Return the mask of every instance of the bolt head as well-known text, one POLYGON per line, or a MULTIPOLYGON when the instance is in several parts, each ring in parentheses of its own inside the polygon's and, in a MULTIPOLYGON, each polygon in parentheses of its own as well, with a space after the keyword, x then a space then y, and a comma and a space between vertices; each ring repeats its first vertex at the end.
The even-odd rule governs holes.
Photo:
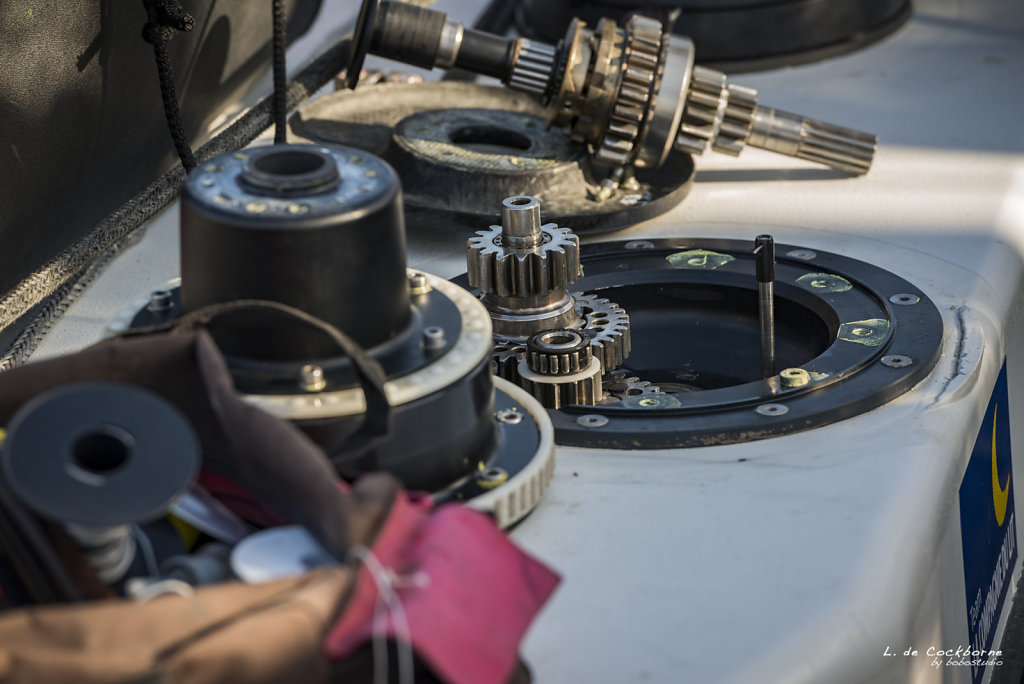
POLYGON ((909 366, 913 364, 913 361, 911 357, 904 355, 897 354, 893 355, 882 356, 881 363, 884 365, 891 368, 901 368, 909 366))
POLYGON ((323 369, 319 365, 307 364, 300 369, 300 373, 299 386, 307 392, 319 392, 326 388, 327 383, 325 378, 323 369))
POLYGON ((584 414, 586 415, 579 416, 576 421, 578 425, 587 428, 599 428, 608 424, 609 420, 606 416, 595 414, 584 414))
POLYGON ((518 424, 522 422, 525 417, 515 407, 512 408, 500 410, 495 413, 495 419, 500 423, 512 425, 518 424))
POLYGON ((755 409, 755 412, 762 416, 773 417, 784 415, 790 411, 789 407, 782 404, 772 403, 762 404, 755 409))

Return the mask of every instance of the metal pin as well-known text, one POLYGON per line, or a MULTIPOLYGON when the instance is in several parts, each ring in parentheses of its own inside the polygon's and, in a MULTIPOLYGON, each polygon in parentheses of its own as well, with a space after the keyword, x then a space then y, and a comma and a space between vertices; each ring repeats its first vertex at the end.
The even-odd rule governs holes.
POLYGON ((774 309, 774 238, 770 235, 759 235, 755 240, 754 252, 758 290, 760 325, 760 341, 761 375, 766 379, 775 375, 775 332, 774 309))

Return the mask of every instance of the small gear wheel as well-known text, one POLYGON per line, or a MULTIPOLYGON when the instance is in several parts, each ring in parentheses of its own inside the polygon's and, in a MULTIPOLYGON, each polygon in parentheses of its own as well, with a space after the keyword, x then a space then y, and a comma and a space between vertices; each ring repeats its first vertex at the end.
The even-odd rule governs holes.
POLYGON ((619 305, 593 294, 574 293, 576 312, 581 319, 584 331, 590 336, 594 355, 600 359, 605 373, 616 370, 630 354, 630 328, 628 315, 619 305))
POLYGON ((602 396, 601 362, 592 355, 591 338, 581 329, 551 329, 534 334, 526 341, 527 355, 518 365, 519 383, 547 408, 557 409, 569 405, 595 405, 602 396))
POLYGON ((513 382, 517 382, 518 376, 517 368, 520 360, 525 357, 527 349, 522 340, 506 339, 496 339, 492 355, 492 371, 494 375, 513 382))

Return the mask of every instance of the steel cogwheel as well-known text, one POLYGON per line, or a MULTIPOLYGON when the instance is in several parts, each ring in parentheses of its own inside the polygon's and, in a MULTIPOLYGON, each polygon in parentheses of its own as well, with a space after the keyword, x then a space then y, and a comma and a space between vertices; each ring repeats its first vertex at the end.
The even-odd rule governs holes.
POLYGON ((752 127, 754 112, 757 106, 757 91, 752 88, 731 84, 727 86, 728 95, 717 137, 712 142, 713 151, 738 156, 743 149, 752 127))
POLYGON ((676 147, 692 154, 702 154, 710 144, 714 151, 736 156, 743 150, 752 127, 754 112, 757 106, 757 91, 749 87, 727 84, 727 76, 719 71, 696 65, 693 70, 682 121, 676 140, 676 147))
POLYGON ((520 386, 530 393, 545 407, 555 409, 571 405, 594 405, 598 403, 598 389, 600 385, 600 373, 587 377, 579 377, 584 374, 580 373, 570 379, 552 383, 532 382, 524 378, 519 379, 520 386))
POLYGON ((593 352, 591 337, 580 330, 558 329, 550 329, 533 335, 527 341, 526 361, 531 371, 548 376, 572 375, 588 370, 592 363, 593 352))
POLYGON ((619 85, 605 134, 595 152, 595 159, 602 163, 621 166, 630 162, 634 156, 634 149, 656 89, 663 34, 661 22, 641 15, 634 15, 628 22, 626 30, 626 54, 619 85))
POLYGON ((577 314, 582 318, 582 326, 592 338, 591 345, 593 354, 601 360, 603 372, 607 373, 620 367, 630 352, 630 328, 628 314, 617 304, 593 294, 573 293, 577 314))
POLYGON ((524 341, 503 339, 496 338, 492 354, 492 371, 494 375, 518 384, 518 373, 517 369, 520 359, 524 358, 527 350, 524 341))
POLYGON ((649 381, 645 381, 636 376, 631 375, 632 371, 624 369, 620 369, 607 373, 602 384, 606 397, 604 403, 611 403, 619 401, 627 396, 636 396, 650 394, 662 393, 659 387, 649 381))
POLYGON ((524 38, 519 40, 519 54, 513 65, 507 84, 510 88, 533 95, 541 97, 545 95, 552 72, 555 66, 556 51, 554 47, 541 43, 534 42, 524 38))
POLYGON ((577 280, 579 269, 579 239, 569 228, 550 223, 541 227, 543 242, 534 248, 526 249, 507 249, 502 244, 502 226, 493 226, 488 230, 479 231, 467 241, 468 278, 471 286, 477 288, 483 293, 489 293, 501 296, 536 296, 563 289, 577 280))
POLYGON ((726 85, 727 75, 719 71, 700 66, 694 66, 684 108, 683 118, 675 145, 692 154, 701 154, 717 137, 728 102, 729 92, 726 85))

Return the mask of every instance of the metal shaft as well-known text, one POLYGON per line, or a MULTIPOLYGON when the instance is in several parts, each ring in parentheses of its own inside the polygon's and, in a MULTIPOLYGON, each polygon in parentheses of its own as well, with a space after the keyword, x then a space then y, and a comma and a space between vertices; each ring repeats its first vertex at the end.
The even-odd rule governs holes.
POLYGON ((758 289, 760 329, 760 344, 761 374, 763 378, 769 378, 775 375, 775 331, 774 308, 774 241, 772 235, 761 235, 756 238, 754 251, 758 289))
POLYGON ((871 164, 877 142, 877 136, 775 109, 759 106, 754 111, 752 126, 747 141, 748 145, 826 165, 854 175, 861 175, 867 172, 871 164))
MULTIPOLYGON (((564 127, 576 139, 590 144, 597 164, 615 167, 631 165, 657 169, 672 148, 695 155, 709 149, 736 157, 747 145, 828 165, 856 176, 868 171, 878 141, 874 135, 758 105, 757 90, 730 83, 725 73, 695 64, 695 47, 688 37, 667 35, 659 20, 635 14, 622 26, 605 19, 592 28, 575 18, 558 47, 522 38, 510 38, 468 29, 440 12, 393 1, 363 0, 380 4, 380 16, 372 25, 373 40, 354 40, 375 54, 424 67, 458 68, 499 79, 512 89, 530 94, 547 106, 550 125, 564 127)), ((363 53, 353 57, 355 67, 361 66, 363 53)), ((357 78, 350 73, 350 88, 357 78)))

